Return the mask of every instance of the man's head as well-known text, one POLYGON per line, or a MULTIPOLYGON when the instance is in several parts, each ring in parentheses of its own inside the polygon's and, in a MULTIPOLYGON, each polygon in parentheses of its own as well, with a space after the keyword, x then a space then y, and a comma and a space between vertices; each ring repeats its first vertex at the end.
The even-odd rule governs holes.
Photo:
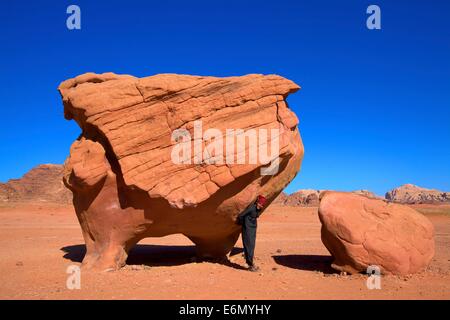
POLYGON ((258 195, 256 202, 256 206, 258 210, 261 210, 265 205, 267 200, 264 196, 260 195, 258 195))

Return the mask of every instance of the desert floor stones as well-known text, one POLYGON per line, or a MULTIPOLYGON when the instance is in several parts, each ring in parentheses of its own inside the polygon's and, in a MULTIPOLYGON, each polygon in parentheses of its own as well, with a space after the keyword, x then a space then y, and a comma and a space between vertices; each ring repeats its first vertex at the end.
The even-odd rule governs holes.
POLYGON ((0 183, 0 203, 36 202, 46 203, 67 204, 71 203, 72 196, 70 191, 64 186, 62 179, 64 169, 62 165, 50 164, 43 164, 33 168, 22 177, 18 179, 12 179, 5 183, 0 183))
POLYGON ((429 219, 411 208, 403 205, 390 203, 381 200, 368 198, 357 194, 337 192, 327 192, 322 195, 319 210, 319 217, 322 224, 321 235, 322 241, 334 258, 333 268, 350 273, 365 272, 369 265, 374 265, 379 267, 382 273, 406 275, 423 271, 429 264, 434 254, 434 229, 429 219))
MULTIPOLYGON (((223 257, 233 248, 241 230, 235 223, 236 216, 260 194, 264 194, 270 203, 298 173, 303 156, 303 146, 297 126, 299 120, 286 104, 286 97, 300 89, 295 83, 277 75, 252 75, 222 78, 169 74, 164 74, 141 78, 125 75, 88 73, 62 82, 59 88, 63 101, 65 117, 76 121, 82 130, 80 138, 72 144, 70 156, 66 161, 64 179, 66 186, 72 190, 74 197, 73 201, 88 249, 82 265, 98 269, 117 269, 125 264, 128 250, 141 239, 148 237, 159 237, 176 233, 184 234, 196 244, 200 257, 223 257), (192 144, 195 151, 195 130, 197 121, 201 121, 203 131, 210 129, 226 134, 226 129, 247 130, 276 130, 277 135, 259 136, 255 143, 258 148, 265 146, 275 150, 271 142, 278 140, 279 167, 274 175, 262 175, 261 169, 267 166, 262 163, 211 163, 191 161, 174 163, 171 150, 177 142, 171 138, 174 131, 183 129, 193 135, 192 144)), ((251 140, 243 149, 232 154, 232 158, 247 157, 252 145, 251 140)), ((201 141, 203 151, 207 146, 207 141, 201 141)), ((191 155, 194 160, 199 154, 195 152, 191 155)))

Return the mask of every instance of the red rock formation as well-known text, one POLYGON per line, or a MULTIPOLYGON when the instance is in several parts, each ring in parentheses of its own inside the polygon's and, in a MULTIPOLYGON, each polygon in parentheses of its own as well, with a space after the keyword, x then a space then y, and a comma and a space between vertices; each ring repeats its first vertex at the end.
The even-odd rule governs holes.
MULTIPOLYGON (((66 161, 64 182, 74 193, 74 204, 87 246, 87 252, 83 266, 101 269, 117 269, 125 264, 128 250, 141 239, 148 237, 159 237, 176 233, 183 233, 196 244, 200 256, 218 257, 227 254, 233 247, 241 230, 235 223, 236 216, 260 194, 264 194, 270 203, 295 176, 299 170, 303 154, 303 147, 297 126, 298 119, 285 102, 286 97, 300 88, 292 82, 277 75, 252 75, 224 78, 164 74, 139 79, 131 76, 123 76, 110 73, 100 75, 89 73, 64 82, 58 87, 63 99, 66 120, 74 119, 82 130, 81 138, 72 145, 70 156, 66 161), (175 129, 187 129, 191 136, 195 135, 194 124, 201 119, 203 132, 212 127, 223 133, 228 129, 279 129, 279 169, 276 175, 261 175, 262 163, 248 164, 193 163, 194 153, 186 164, 176 164, 171 157, 175 142, 170 138, 175 129)), ((273 135, 258 139, 257 146, 271 145, 273 135)), ((200 141, 202 150, 206 148, 206 141, 200 141)), ((251 147, 247 143, 245 152, 251 147)))
POLYGON ((443 192, 438 190, 422 188, 411 184, 405 184, 386 193, 386 199, 390 201, 407 204, 431 204, 446 203, 450 203, 450 192, 443 192))
POLYGON ((12 179, 5 183, 0 183, 0 202, 11 202, 15 203, 20 202, 42 202, 62 204, 68 204, 72 202, 72 194, 64 185, 62 180, 63 172, 63 165, 46 164, 35 167, 19 179, 12 179))
POLYGON ((434 254, 434 229, 432 224, 427 218, 410 207, 370 198, 351 193, 327 192, 322 195, 319 210, 319 217, 322 224, 321 235, 322 241, 334 258, 333 268, 350 273, 361 272, 366 272, 368 265, 377 265, 383 274, 410 274, 422 271, 428 266, 434 254))

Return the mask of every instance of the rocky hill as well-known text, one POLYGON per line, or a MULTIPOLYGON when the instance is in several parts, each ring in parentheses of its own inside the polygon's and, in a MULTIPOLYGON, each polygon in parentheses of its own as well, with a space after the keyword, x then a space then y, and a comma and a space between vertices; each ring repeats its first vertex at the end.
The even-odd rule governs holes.
POLYGON ((406 184, 387 192, 385 196, 387 200, 400 203, 413 204, 427 204, 446 203, 450 203, 450 192, 443 192, 438 190, 422 188, 412 184, 406 184))
POLYGON ((385 199, 382 197, 378 196, 374 193, 370 191, 366 190, 357 190, 352 192, 358 194, 363 195, 369 198, 381 199, 385 199))
POLYGON ((19 179, 12 179, 5 183, 0 183, 0 203, 34 202, 44 202, 62 204, 70 204, 72 201, 72 194, 64 185, 62 180, 63 172, 63 165, 48 164, 44 164, 36 167, 31 170, 19 179))
MULTIPOLYGON (((283 192, 274 200, 275 205, 276 204, 290 206, 313 207, 319 206, 320 198, 323 192, 328 191, 329 190, 319 190, 307 189, 303 189, 289 195, 283 192)), ((366 190, 356 190, 351 193, 359 194, 365 196, 369 198, 384 199, 383 197, 378 196, 374 193, 370 191, 366 190)))
POLYGON ((300 190, 289 195, 283 192, 275 199, 273 203, 281 205, 292 206, 313 207, 319 205, 319 201, 320 193, 325 190, 321 190, 303 189, 305 190, 300 190))

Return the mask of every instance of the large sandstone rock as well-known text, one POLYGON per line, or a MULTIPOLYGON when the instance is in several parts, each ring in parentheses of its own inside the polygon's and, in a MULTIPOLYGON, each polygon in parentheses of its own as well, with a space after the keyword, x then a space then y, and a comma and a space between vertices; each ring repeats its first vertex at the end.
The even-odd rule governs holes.
POLYGON ((353 273, 366 271, 369 265, 377 265, 383 274, 398 274, 402 275, 415 273, 424 270, 430 262, 434 254, 434 227, 427 218, 410 207, 370 198, 351 193, 327 192, 322 195, 319 210, 319 217, 322 224, 321 235, 322 241, 334 258, 333 267, 338 270, 353 273))
POLYGON ((12 179, 5 183, 0 183, 0 202, 8 203, 39 202, 61 204, 68 204, 72 202, 72 194, 64 185, 62 180, 63 174, 63 165, 48 164, 44 164, 36 167, 29 171, 21 179, 12 179))
MULTIPOLYGON (((295 83, 277 75, 251 75, 223 78, 168 74, 164 74, 141 78, 125 75, 88 73, 63 82, 59 87, 63 100, 66 119, 74 119, 82 130, 81 137, 71 146, 70 157, 66 160, 64 182, 74 193, 74 204, 87 246, 87 253, 82 265, 99 269, 118 268, 124 265, 129 249, 140 240, 147 237, 158 237, 178 233, 184 234, 196 244, 200 256, 218 257, 227 254, 233 247, 241 230, 235 223, 235 217, 252 202, 258 194, 264 194, 270 203, 295 176, 299 170, 303 154, 303 145, 297 128, 298 118, 286 105, 286 97, 300 88, 295 83), (275 175, 262 175, 261 169, 268 166, 262 163, 248 163, 249 144, 242 150, 230 153, 234 159, 247 154, 246 164, 194 163, 193 158, 209 154, 194 151, 184 164, 173 163, 172 153, 177 142, 171 139, 174 130, 185 129, 194 137, 196 121, 201 121, 203 133, 210 128, 225 134, 227 129, 279 129, 279 169, 275 175)), ((270 134, 261 137, 250 145, 255 147, 271 146, 276 137, 270 134)), ((195 150, 194 142, 199 143, 202 150, 207 149, 208 143, 199 137, 186 143, 195 150)), ((211 151, 210 156, 215 156, 217 151, 211 151)))
POLYGON ((387 200, 400 203, 409 204, 431 204, 446 203, 450 203, 450 192, 443 192, 438 190, 422 188, 411 184, 406 184, 387 192, 385 196, 387 200))

